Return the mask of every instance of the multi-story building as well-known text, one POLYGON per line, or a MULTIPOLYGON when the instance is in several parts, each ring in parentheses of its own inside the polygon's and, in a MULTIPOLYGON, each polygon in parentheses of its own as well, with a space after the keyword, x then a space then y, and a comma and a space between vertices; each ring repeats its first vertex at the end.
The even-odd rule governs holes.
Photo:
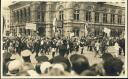
POLYGON ((2 19, 3 17, 3 30, 2 28, 3 32, 3 36, 9 36, 10 32, 10 12, 9 8, 5 7, 3 9, 2 19))
POLYGON ((18 2, 13 4, 9 6, 11 13, 11 30, 13 33, 13 35, 23 34, 28 35, 32 35, 35 33, 41 36, 45 36, 50 37, 55 35, 53 34, 57 34, 60 36, 59 34, 66 36, 68 36, 72 33, 79 37, 84 36, 85 32, 85 24, 87 24, 87 28, 89 33, 94 33, 94 35, 99 35, 103 30, 105 27, 111 29, 111 36, 118 36, 124 31, 125 27, 125 7, 118 6, 112 5, 106 3, 88 2, 39 2, 41 1, 28 2, 24 1, 26 2, 18 2), (57 18, 57 21, 56 32, 54 33, 53 28, 53 22, 54 18, 57 18))

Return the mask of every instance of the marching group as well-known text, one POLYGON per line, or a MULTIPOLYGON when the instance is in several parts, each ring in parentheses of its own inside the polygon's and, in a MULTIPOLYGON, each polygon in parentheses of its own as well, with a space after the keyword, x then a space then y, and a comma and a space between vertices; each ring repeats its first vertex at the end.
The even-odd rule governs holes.
POLYGON ((88 37, 75 38, 77 37, 67 38, 55 38, 49 39, 51 38, 31 37, 24 37, 4 38, 3 41, 3 51, 4 49, 3 58, 3 75, 6 76, 42 76, 40 75, 49 76, 73 76, 77 75, 84 76, 118 76, 124 74, 124 63, 119 57, 119 55, 125 55, 125 40, 124 38, 114 37, 110 37, 96 36, 98 37, 86 36, 88 37), (95 56, 93 57, 97 57, 97 54, 103 60, 101 61, 103 62, 91 65, 90 65, 88 60, 83 54, 87 55, 86 54, 85 47, 86 47, 88 52, 89 51, 95 52, 95 56), (108 48, 109 47, 111 47, 112 45, 115 49, 115 56, 109 53, 108 48), (18 54, 19 55, 21 59, 20 60, 17 58, 13 56, 18 54), (36 62, 32 62, 34 61, 31 57, 34 53, 35 55, 34 57, 36 62), (46 55, 52 55, 52 58, 50 58, 46 55), (78 53, 80 50, 80 54, 78 53))

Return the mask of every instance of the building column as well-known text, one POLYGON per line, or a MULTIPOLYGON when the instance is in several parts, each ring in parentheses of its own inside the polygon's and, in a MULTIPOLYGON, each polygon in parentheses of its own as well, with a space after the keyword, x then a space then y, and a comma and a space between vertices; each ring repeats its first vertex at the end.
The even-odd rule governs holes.
POLYGON ((115 18, 115 24, 118 24, 118 15, 116 13, 115 18))
POLYGON ((83 8, 81 11, 80 9, 80 13, 79 16, 81 21, 85 21, 85 20, 84 16, 85 17, 83 8))
POLYGON ((26 22, 28 22, 29 16, 28 18, 29 14, 28 16, 29 11, 28 13, 28 8, 26 8, 26 22))
POLYGON ((68 11, 64 13, 66 17, 65 20, 70 21, 74 20, 73 19, 73 9, 68 9, 70 10, 66 10, 68 11))
POLYGON ((53 4, 51 2, 47 2, 46 9, 46 18, 45 16, 46 22, 46 37, 50 37, 51 39, 51 36, 55 36, 54 35, 52 28, 53 28, 52 21, 50 21, 54 19, 52 18, 51 17, 51 6, 52 8, 51 4, 53 4))
POLYGON ((95 21, 95 12, 93 10, 91 13, 91 20, 93 24, 95 21))
MULTIPOLYGON (((30 8, 31 11, 30 11, 32 18, 31 16, 31 21, 34 22, 38 21, 37 20, 37 11, 38 9, 37 8, 38 4, 34 3, 33 4, 30 8)), ((28 12, 29 12, 29 8, 28 7, 28 12)), ((30 18, 30 17, 29 16, 29 18, 30 18)), ((29 13, 28 13, 28 14, 29 14, 29 13)))
POLYGON ((102 23, 103 23, 103 13, 99 13, 99 22, 102 23))
POLYGON ((126 16, 122 15, 121 24, 125 24, 125 17, 126 16))

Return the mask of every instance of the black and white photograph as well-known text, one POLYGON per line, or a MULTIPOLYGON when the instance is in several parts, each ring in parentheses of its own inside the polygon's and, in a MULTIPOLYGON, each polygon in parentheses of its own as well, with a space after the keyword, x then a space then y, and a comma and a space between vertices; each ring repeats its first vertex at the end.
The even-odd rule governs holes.
POLYGON ((3 79, 8 78, 15 78, 13 79, 20 78, 53 78, 51 77, 58 78, 92 78, 102 78, 106 77, 127 78, 127 20, 127 5, 127 0, 117 0, 113 1, 107 0, 109 1, 87 0, 83 1, 67 0, 61 1, 63 0, 51 0, 53 1, 47 0, 25 0, 2 0, 1 15, 1 71, 1 75, 3 79))

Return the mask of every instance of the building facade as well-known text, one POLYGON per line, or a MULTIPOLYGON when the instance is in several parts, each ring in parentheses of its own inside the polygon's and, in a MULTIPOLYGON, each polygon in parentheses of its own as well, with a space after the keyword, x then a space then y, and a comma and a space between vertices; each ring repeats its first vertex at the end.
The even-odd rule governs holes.
POLYGON ((10 30, 9 32, 10 28, 10 12, 9 8, 5 7, 3 9, 2 19, 3 17, 3 30, 2 28, 3 32, 3 36, 9 36, 10 30))
POLYGON ((112 5, 104 3, 88 2, 42 2, 38 1, 32 2, 28 2, 24 1, 26 2, 18 2, 13 4, 9 6, 11 13, 11 31, 13 35, 32 35, 37 34, 40 36, 52 37, 55 36, 68 36, 72 33, 74 33, 75 36, 80 37, 85 35, 85 23, 87 26, 88 33, 93 33, 95 36, 100 34, 103 30, 105 27, 111 29, 111 36, 119 36, 125 29, 125 8, 123 7, 112 5), (57 19, 56 31, 54 33, 53 26, 53 22, 54 18, 58 18, 57 19))

